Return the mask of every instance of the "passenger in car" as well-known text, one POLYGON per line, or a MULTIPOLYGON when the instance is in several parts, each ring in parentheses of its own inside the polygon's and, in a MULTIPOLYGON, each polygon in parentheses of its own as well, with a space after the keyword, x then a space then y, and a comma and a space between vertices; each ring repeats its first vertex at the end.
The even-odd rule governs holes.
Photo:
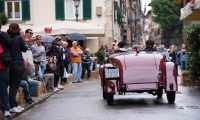
POLYGON ((154 43, 154 41, 152 40, 147 40, 146 43, 146 48, 142 51, 155 51, 154 47, 153 49, 154 43))
POLYGON ((117 51, 116 49, 114 53, 123 52, 127 52, 127 46, 128 44, 124 41, 120 41, 118 44, 119 49, 117 51))
POLYGON ((127 46, 128 44, 124 41, 120 41, 118 44, 118 46, 115 46, 115 48, 114 52, 110 52, 110 56, 108 58, 107 63, 110 63, 111 62, 110 59, 111 58, 117 55, 116 53, 125 52, 127 52, 128 51, 127 46))

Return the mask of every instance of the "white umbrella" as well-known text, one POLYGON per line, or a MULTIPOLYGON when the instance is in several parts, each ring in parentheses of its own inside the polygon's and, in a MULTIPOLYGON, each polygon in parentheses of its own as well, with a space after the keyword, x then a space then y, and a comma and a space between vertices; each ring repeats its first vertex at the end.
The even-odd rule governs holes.
POLYGON ((45 31, 44 30, 45 27, 51 27, 52 29, 52 33, 51 31, 50 35, 59 35, 63 34, 78 33, 83 34, 100 35, 104 35, 104 28, 102 27, 96 26, 98 25, 93 25, 86 23, 70 21, 61 21, 59 22, 58 22, 51 24, 43 26, 33 29, 34 34, 45 35, 46 35, 45 31))

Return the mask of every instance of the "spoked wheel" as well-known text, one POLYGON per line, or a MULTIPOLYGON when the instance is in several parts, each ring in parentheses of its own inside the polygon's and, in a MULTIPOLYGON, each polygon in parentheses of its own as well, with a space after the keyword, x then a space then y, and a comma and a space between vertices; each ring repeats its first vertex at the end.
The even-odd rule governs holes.
POLYGON ((166 91, 167 98, 169 103, 174 103, 176 95, 176 92, 174 91, 166 91))
POLYGON ((162 88, 158 88, 157 95, 158 98, 161 98, 163 95, 163 89, 162 88))
POLYGON ((114 94, 112 93, 107 93, 107 104, 109 105, 113 105, 114 98, 114 94))
POLYGON ((108 98, 107 97, 106 90, 105 92, 104 88, 102 88, 103 98, 104 99, 108 98))

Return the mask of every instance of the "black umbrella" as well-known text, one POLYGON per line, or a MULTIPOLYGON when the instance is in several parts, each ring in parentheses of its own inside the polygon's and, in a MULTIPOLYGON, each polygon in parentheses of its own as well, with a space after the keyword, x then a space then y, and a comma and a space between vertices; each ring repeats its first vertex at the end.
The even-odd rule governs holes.
POLYGON ((77 33, 73 33, 66 35, 66 38, 69 40, 87 40, 87 39, 84 35, 77 33))

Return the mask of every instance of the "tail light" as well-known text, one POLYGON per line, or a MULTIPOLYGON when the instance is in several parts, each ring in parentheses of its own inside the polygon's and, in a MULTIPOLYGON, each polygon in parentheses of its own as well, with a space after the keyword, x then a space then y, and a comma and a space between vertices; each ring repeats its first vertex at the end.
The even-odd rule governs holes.
POLYGON ((115 87, 114 83, 111 83, 110 86, 111 89, 114 89, 115 87))
POLYGON ((173 89, 174 84, 172 83, 170 83, 169 86, 170 90, 174 90, 173 89))

